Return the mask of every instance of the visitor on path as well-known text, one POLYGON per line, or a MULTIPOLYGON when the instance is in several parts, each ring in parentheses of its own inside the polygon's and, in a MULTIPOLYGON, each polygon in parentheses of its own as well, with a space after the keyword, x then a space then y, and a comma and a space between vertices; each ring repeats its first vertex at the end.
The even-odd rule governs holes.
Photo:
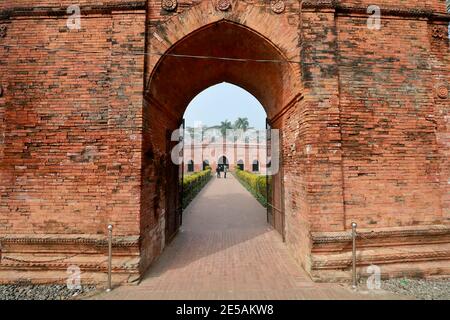
POLYGON ((223 168, 224 174, 224 178, 226 179, 227 174, 228 170, 227 166, 224 166, 224 170, 223 168))
POLYGON ((218 178, 222 177, 220 175, 220 169, 218 165, 216 168, 217 178, 218 178))

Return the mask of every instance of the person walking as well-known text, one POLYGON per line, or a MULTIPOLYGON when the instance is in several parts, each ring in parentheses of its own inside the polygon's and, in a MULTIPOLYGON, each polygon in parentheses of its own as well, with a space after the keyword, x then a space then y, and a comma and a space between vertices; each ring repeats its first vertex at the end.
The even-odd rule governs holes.
POLYGON ((227 175, 228 169, 228 168, 225 164, 224 166, 224 170, 223 168, 224 174, 224 175, 225 180, 227 175))
POLYGON ((217 165, 216 170, 217 178, 218 178, 222 177, 220 175, 220 167, 218 166, 217 165))

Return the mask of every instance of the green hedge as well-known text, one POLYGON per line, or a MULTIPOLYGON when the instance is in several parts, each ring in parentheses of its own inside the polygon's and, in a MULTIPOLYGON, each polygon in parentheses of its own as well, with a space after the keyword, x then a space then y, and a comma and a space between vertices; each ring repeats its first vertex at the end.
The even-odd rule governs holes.
MULTIPOLYGON (((234 173, 236 177, 247 190, 265 207, 267 207, 267 181, 265 175, 260 175, 239 169, 239 167, 236 167, 234 173)), ((270 187, 270 176, 269 178, 269 189, 270 187)), ((270 194, 270 189, 269 192, 270 194)))
POLYGON ((187 206, 211 178, 211 168, 207 166, 205 170, 188 175, 184 176, 183 181, 183 193, 182 206, 184 210, 187 206))

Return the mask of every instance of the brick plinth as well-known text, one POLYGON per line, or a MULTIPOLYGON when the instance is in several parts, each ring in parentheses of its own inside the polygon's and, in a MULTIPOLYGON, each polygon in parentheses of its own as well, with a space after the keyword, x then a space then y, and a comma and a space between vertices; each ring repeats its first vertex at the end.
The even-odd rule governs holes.
MULTIPOLYGON (((367 276, 367 266, 376 265, 380 267, 382 277, 402 276, 422 277, 447 276, 450 270, 448 263, 450 255, 450 232, 448 226, 440 225, 421 227, 405 227, 380 228, 375 231, 365 229, 357 230, 356 243, 358 272, 362 277, 367 276)), ((352 262, 352 237, 351 232, 318 232, 312 234, 313 247, 309 272, 314 279, 319 281, 336 280, 348 281, 350 279, 352 262)))
MULTIPOLYGON (((2 252, 0 268, 0 283, 15 282, 50 283, 54 282, 66 283, 68 276, 68 268, 75 266, 80 268, 82 283, 98 283, 106 285, 108 266, 108 240, 101 236, 71 235, 54 235, 48 234, 44 236, 28 235, 8 235, 2 239, 2 252)), ((139 279, 141 270, 139 270, 140 261, 139 238, 132 236, 128 237, 114 237, 112 248, 112 267, 113 279, 115 283, 134 283, 139 279)))

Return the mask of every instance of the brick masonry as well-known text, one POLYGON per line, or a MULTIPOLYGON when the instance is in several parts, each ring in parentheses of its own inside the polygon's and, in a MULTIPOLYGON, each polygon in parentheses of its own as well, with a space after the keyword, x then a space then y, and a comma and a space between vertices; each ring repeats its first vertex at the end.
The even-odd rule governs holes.
POLYGON ((8 0, 0 2, 0 142, 0 232, 3 254, 25 262, 2 259, 0 277, 3 282, 24 278, 39 281, 61 281, 48 274, 47 270, 65 270, 68 264, 79 263, 95 282, 100 278, 107 223, 114 224, 117 281, 133 281, 143 273, 175 234, 179 223, 177 168, 170 163, 168 134, 180 125, 186 105, 199 91, 225 80, 247 89, 263 103, 273 127, 282 130, 282 172, 275 177, 274 205, 285 213, 274 213, 273 225, 284 235, 290 250, 310 275, 319 280, 347 277, 349 268, 349 231, 352 220, 357 222, 361 231, 376 236, 377 242, 361 242, 361 267, 369 262, 384 265, 386 274, 438 275, 446 272, 450 254, 449 97, 450 59, 447 27, 450 19, 443 0, 377 0, 381 10, 381 30, 367 29, 369 0, 285 1, 285 11, 276 14, 268 1, 232 1, 226 12, 217 8, 215 1, 179 1, 175 11, 163 10, 160 1, 78 0, 81 7, 81 30, 69 30, 66 25, 70 1, 32 0, 19 2, 8 0), (298 61, 298 63, 268 63, 162 57, 164 53, 298 61), (63 259, 54 263, 40 263, 38 257, 63 259))

